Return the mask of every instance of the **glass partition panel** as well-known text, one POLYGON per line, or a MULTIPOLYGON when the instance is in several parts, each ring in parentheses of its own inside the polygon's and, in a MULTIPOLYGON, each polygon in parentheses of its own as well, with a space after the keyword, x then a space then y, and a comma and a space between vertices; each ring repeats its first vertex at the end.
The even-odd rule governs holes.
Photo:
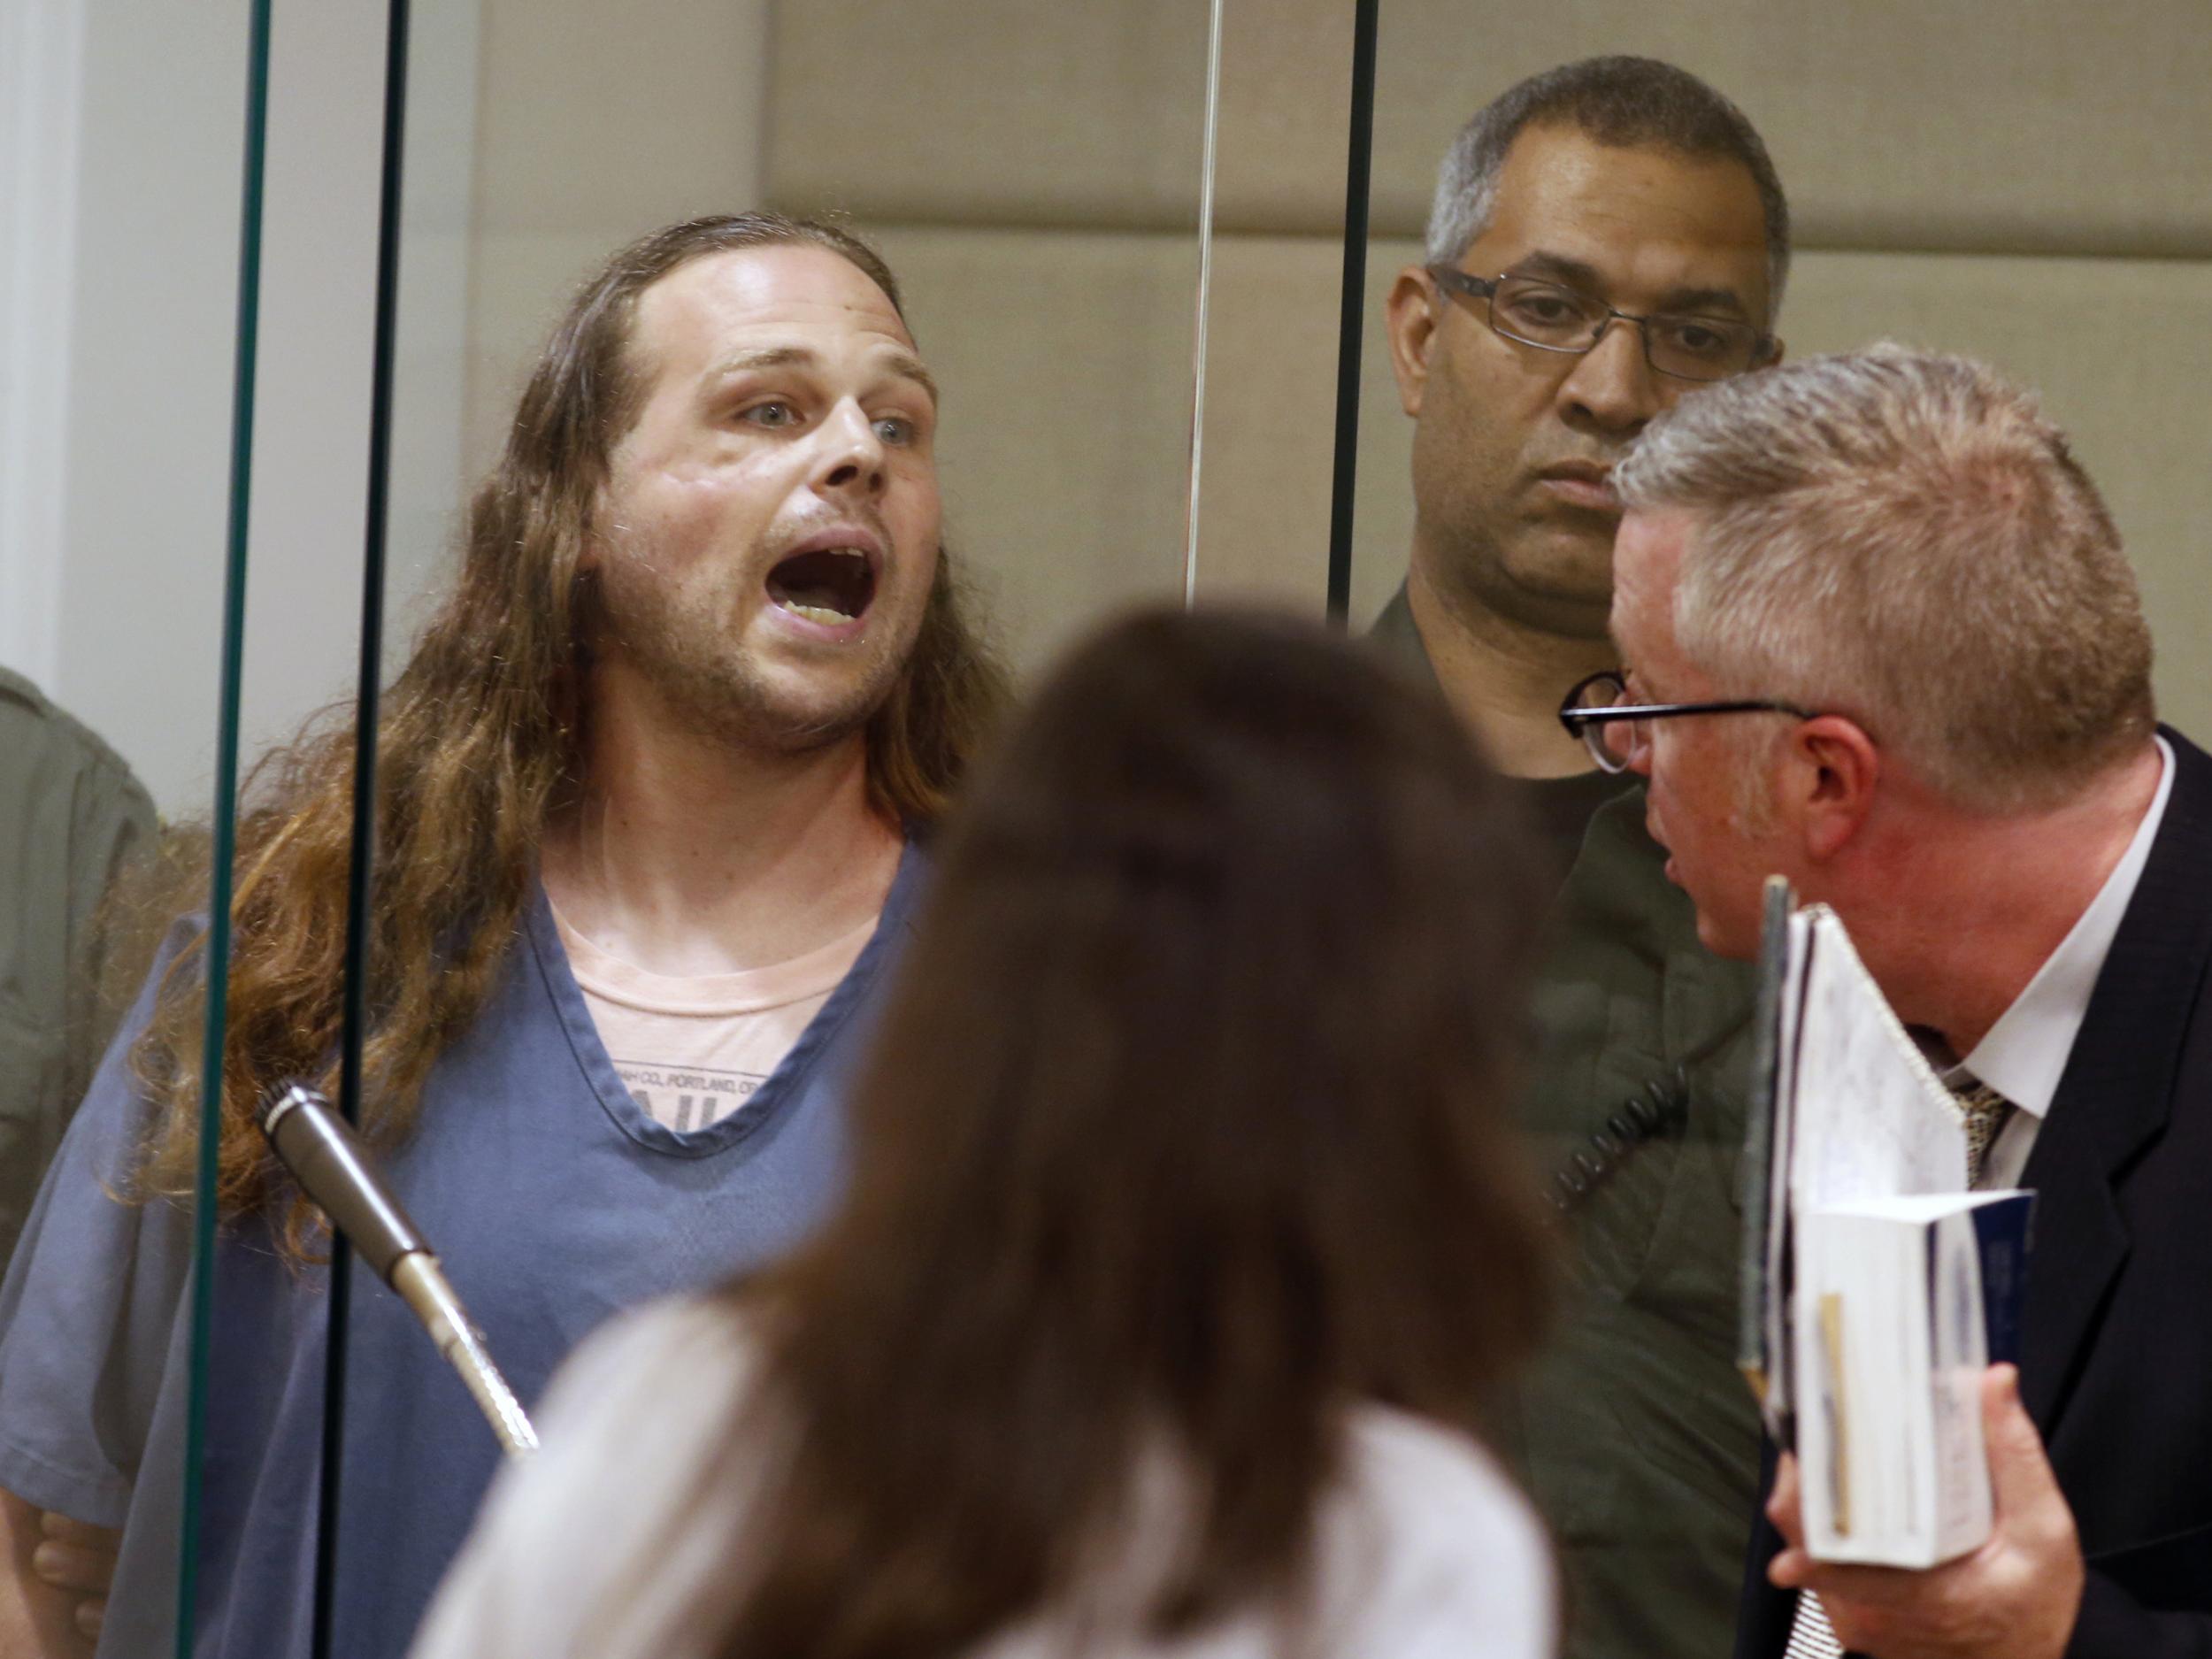
POLYGON ((1381 13, 1353 613, 1402 654, 1426 657, 1509 770, 1525 775, 1571 877, 1534 1005, 1540 1054, 1524 1106, 1573 1240, 1575 1295, 1514 1424, 1532 1496, 1554 1525, 1568 1601, 1565 1655, 1725 1651, 1736 1612, 1744 1525, 1756 1503, 1757 1419, 1733 1373, 1749 975, 1701 951, 1694 918, 1632 802, 1599 807, 1624 780, 1564 776, 1577 758, 1545 728, 1545 708, 1609 657, 1610 517, 1591 484, 1652 415, 1684 392, 1640 370, 1617 322, 1601 342, 1611 367, 1506 337, 1480 292, 1442 296, 1421 269, 1432 255, 1480 282, 1512 270, 1559 278, 1624 313, 1668 309, 1674 287, 1778 301, 1770 322, 1791 359, 1890 340, 1978 357, 2034 389, 2103 492, 2139 572, 2154 638, 2161 711, 2185 730, 2212 718, 2212 672, 2199 644, 2212 614, 2193 533, 2211 504, 2197 429, 2212 350, 2203 322, 2212 297, 2211 114, 2198 94, 2212 50, 2193 7, 2151 0, 2090 40, 2058 9, 2020 10, 1994 35, 1975 8, 1923 10, 1901 37, 1893 9, 1863 0, 1811 10, 1740 4, 1529 8, 1386 0, 1381 13), (1759 132, 1788 199, 1795 247, 1785 290, 1767 281, 1749 173, 1697 170, 1678 150, 1633 152, 1566 125, 1525 129, 1461 232, 1424 249, 1440 160, 1474 112, 1540 71, 1611 53, 1679 65, 1734 103, 1759 132), (1394 604, 1411 567, 1426 603, 1394 604))
MULTIPOLYGON (((617 1308, 711 1279, 798 1236, 833 1184, 835 1136, 775 1102, 801 1064, 710 1064, 616 1026, 608 995, 643 964, 694 890, 660 878, 684 842, 742 847, 712 764, 662 772, 656 833, 626 852, 608 827, 606 780, 657 754, 654 738, 600 749, 610 662, 648 729, 711 707, 718 630, 693 625, 732 593, 687 586, 659 555, 691 547, 712 567, 786 550, 711 488, 625 495, 638 419, 683 344, 645 307, 656 349, 611 425, 633 444, 603 478, 591 440, 544 480, 577 380, 539 413, 472 609, 445 610, 470 543, 466 502, 504 450, 526 382, 570 297, 615 248, 657 226, 761 207, 827 219, 878 247, 897 273, 904 326, 937 388, 930 465, 972 618, 1021 680, 1102 612, 1185 593, 1194 513, 1201 600, 1256 594, 1318 609, 1326 578, 1352 9, 1317 3, 1252 13, 1121 0, 1043 19, 1034 7, 778 0, 618 12, 561 0, 442 0, 413 8, 398 262, 379 282, 386 13, 278 6, 269 139, 244 632, 226 679, 223 623, 250 13, 237 0, 184 20, 118 0, 9 12, 0 72, 15 153, 0 277, 11 374, 0 384, 0 706, 21 718, 24 881, 0 1031, 34 1087, 8 1107, 14 1225, 78 1096, 101 1110, 69 1142, 0 1302, 0 1449, 98 1445, 73 1485, 0 1463, 19 1547, 47 1508, 124 1528, 102 1652, 153 1652, 177 1629, 190 1473, 207 1472, 191 1556, 198 1652, 400 1651, 495 1464, 499 1443, 393 1293, 365 1277, 333 1290, 322 1235, 291 1237, 290 1194, 232 1141, 214 1263, 204 1460, 189 1451, 188 1134, 205 967, 188 965, 161 1006, 171 1046, 143 1051, 150 1082, 99 1045, 142 983, 166 921, 205 912, 227 710, 248 761, 280 754, 245 796, 246 916, 320 995, 292 1002, 236 975, 250 1012, 314 1018, 232 1054, 326 1077, 338 1046, 364 544, 381 503, 385 812, 374 855, 371 1021, 395 1036, 365 1125, 493 1355, 529 1407, 571 1345, 617 1308), (325 1327, 337 1313, 342 1411, 326 1416, 325 1327), (380 297, 396 305, 377 396, 380 297)), ((2187 169, 2212 165, 2198 89, 2212 42, 2164 0, 2085 49, 2076 29, 2025 15, 2000 42, 1971 17, 1924 19, 1911 61, 1873 85, 1831 68, 1886 26, 1870 4, 1783 17, 1770 7, 1601 7, 1548 13, 1387 0, 1373 136, 1351 623, 1384 612, 1417 546, 1448 572, 1493 554, 1466 494, 1550 451, 1547 412, 1463 399, 1459 446, 1417 435, 1386 326, 1393 288, 1417 282, 1437 161, 1465 118, 1525 73, 1601 51, 1645 52, 1681 64, 1734 98, 1763 133, 1795 209, 1797 257, 1778 330, 1794 356, 1881 335, 1984 355, 2041 388, 2101 481, 2140 568, 2158 639, 2165 710, 2182 726, 2212 714, 2212 666, 2187 646, 2212 618, 2189 559, 2205 472, 2188 449, 2212 233, 2187 169)), ((891 615, 905 519, 857 586, 829 571, 747 572, 742 606, 891 615)), ((782 959, 742 926, 710 962, 745 972, 782 959)), ((1601 654, 1602 561, 1576 622, 1601 654)), ((780 428, 786 389, 723 412, 780 428)))
POLYGON ((1325 598, 1333 481, 1342 272, 1357 6, 1309 4, 1266 9, 1232 5, 1224 8, 1197 582, 1200 599, 1264 600, 1318 614, 1325 598))
POLYGON ((1137 600, 1178 598, 1183 590, 1209 55, 1209 8, 1131 0, 1045 14, 1020 4, 883 5, 873 0, 772 5, 762 191, 770 204, 797 212, 843 212, 879 241, 906 288, 916 337, 946 390, 940 447, 949 548, 971 568, 1002 649, 1025 672, 1102 613, 1137 600))
POLYGON ((10 1546, 0 1642, 8 1651, 91 1652, 150 1655, 189 1649, 202 1518, 199 1358, 205 1349, 210 1223, 199 1104, 224 1043, 225 930, 209 927, 228 884, 211 878, 231 839, 247 503, 242 419, 258 288, 256 144, 264 83, 247 4, 166 10, 83 1, 9 9, 0 25, 0 101, 9 138, 0 204, 0 1247, 10 1257, 0 1307, 0 1491, 10 1546))
POLYGON ((1434 207, 1441 163, 1476 111, 1531 73, 1594 54, 1653 53, 1707 74, 1762 120, 1762 85, 1730 83, 1711 64, 1712 48, 1748 10, 1723 7, 1703 28, 1690 8, 1548 15, 1383 0, 1379 29, 1352 620, 1399 661, 1428 668, 1502 769, 1516 776, 1551 858, 1550 946, 1529 991, 1532 1060, 1517 1106, 1548 1203, 1573 1204, 1561 1232, 1571 1259, 1554 1338, 1505 1409, 1509 1451, 1556 1540, 1565 1614, 1563 1650, 1577 1658, 1659 1648, 1682 1655, 1728 1648, 1757 1464, 1757 1414, 1733 1366, 1749 982, 1744 970, 1707 956, 1635 803, 1552 719, 1566 687, 1615 660, 1607 629, 1615 517, 1594 480, 1676 392, 1618 337, 1588 358, 1501 334, 1486 298, 1429 276, 1431 255, 1480 284, 1509 272, 1557 276, 1640 315, 1696 288, 1758 317, 1766 284, 1758 200, 1747 172, 1724 173, 1630 171, 1636 157, 1558 123, 1525 128, 1486 190, 1467 175, 1434 207))
MULTIPOLYGON (((443 0, 411 8, 389 437, 388 572, 370 975, 363 1134, 526 1411, 566 1352, 613 1313, 661 1293, 710 1285, 788 1246, 822 1213, 841 1167, 835 1102, 918 890, 922 855, 864 805, 870 786, 917 832, 937 810, 944 760, 970 744, 958 707, 868 725, 919 627, 933 683, 978 684, 976 658, 949 644, 927 579, 941 543, 970 627, 1021 677, 1102 611, 1185 589, 1207 40, 1203 12, 1131 3, 1051 17, 1016 5, 794 4, 629 8, 443 0), (693 1052, 661 991, 780 971, 796 954, 828 972, 757 1056, 693 1052), (719 226, 664 267, 650 254, 548 355, 572 300, 623 244, 681 221, 760 210, 829 227, 719 226), (791 811, 793 775, 835 783, 797 843, 761 844, 755 819, 791 811), (900 290, 900 313, 835 240, 849 232, 880 251, 900 290), (827 451, 831 434, 866 452, 856 474, 827 451)), ((340 1651, 401 1651, 503 1455, 495 1430, 399 1298, 354 1257, 331 1309, 342 1407, 324 1468, 324 1560, 303 1544, 284 1568, 340 1651)))

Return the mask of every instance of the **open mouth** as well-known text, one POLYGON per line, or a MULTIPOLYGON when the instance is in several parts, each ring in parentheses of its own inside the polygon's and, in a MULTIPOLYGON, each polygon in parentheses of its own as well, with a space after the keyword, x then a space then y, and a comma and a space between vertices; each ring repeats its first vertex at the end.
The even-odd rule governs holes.
POLYGON ((876 578, 872 563, 864 551, 854 547, 803 551, 780 562, 769 572, 764 587, 775 604, 807 620, 832 626, 858 618, 865 612, 873 597, 876 578))

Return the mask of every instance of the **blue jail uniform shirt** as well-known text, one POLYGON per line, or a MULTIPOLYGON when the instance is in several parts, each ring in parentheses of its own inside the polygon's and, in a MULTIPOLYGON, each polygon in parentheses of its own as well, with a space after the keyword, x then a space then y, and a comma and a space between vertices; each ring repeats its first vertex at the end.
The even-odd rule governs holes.
MULTIPOLYGON (((824 1217, 845 1169, 841 1100, 908 933, 926 859, 909 842, 873 938, 793 1048, 741 1108, 711 1125, 681 1133, 652 1119, 622 1086, 572 974, 541 889, 536 891, 497 989, 472 1027, 434 1064, 414 1133, 380 1160, 390 1185, 434 1250, 526 1409, 567 1352, 615 1311, 668 1293, 706 1286, 780 1255, 824 1217)), ((36 1506, 124 1532, 100 1659, 173 1654, 189 1365, 191 1217, 184 1203, 126 1202, 150 1110, 128 1062, 168 962, 194 929, 180 923, 99 1071, 40 1194, 0 1295, 0 1485, 36 1506)), ((310 1652, 329 1302, 326 1269, 288 1264, 276 1253, 267 1217, 221 1223, 201 1467, 195 1653, 203 1659, 305 1659, 310 1652)), ((336 1655, 394 1659, 405 1649, 502 1457, 488 1423, 403 1303, 366 1271, 352 1275, 334 1610, 336 1655)))

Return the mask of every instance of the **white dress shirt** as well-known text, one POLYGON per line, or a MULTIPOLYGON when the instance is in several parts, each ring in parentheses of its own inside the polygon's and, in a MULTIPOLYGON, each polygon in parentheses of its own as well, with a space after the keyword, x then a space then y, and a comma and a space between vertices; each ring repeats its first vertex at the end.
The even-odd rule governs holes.
POLYGON ((1999 1091, 2015 1107, 1992 1146, 1976 1187, 1999 1190, 2017 1186, 2068 1061, 2111 945, 2135 891, 2168 803, 2174 774, 2174 757, 2163 737, 2155 738, 2163 767, 2158 788, 2122 858, 2069 933, 1972 1051, 1944 1074, 1946 1082, 1955 1084, 1962 1071, 1999 1091))

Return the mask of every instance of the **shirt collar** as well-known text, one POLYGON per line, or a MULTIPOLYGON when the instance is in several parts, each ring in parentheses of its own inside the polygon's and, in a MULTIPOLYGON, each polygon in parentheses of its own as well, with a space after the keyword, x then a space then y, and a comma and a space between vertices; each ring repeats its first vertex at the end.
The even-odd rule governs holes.
POLYGON ((2162 760, 2161 782, 2124 854, 2072 928, 1993 1025, 1961 1064, 1962 1069, 2005 1096, 2015 1107, 2040 1119, 2047 1110, 2085 1015, 2093 988, 2139 879, 2168 802, 2175 771, 2173 755, 2163 736, 2155 739, 2162 760))
POLYGON ((1369 638, 1402 668, 1414 672, 1429 683, 1438 684, 1433 664, 1411 612, 1409 591, 1409 578, 1402 584, 1373 623, 1369 638))

